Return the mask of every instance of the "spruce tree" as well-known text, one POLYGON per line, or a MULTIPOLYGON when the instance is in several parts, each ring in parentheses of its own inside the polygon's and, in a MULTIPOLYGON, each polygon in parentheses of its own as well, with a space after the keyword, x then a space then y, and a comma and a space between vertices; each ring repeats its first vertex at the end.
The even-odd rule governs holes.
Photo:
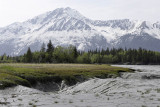
POLYGON ((46 50, 47 54, 46 57, 47 55, 46 60, 46 61, 50 63, 52 62, 53 58, 54 47, 50 39, 49 42, 47 45, 47 52, 46 50))
POLYGON ((32 62, 32 53, 30 47, 29 47, 27 51, 26 58, 26 62, 28 63, 32 62))
POLYGON ((49 42, 47 45, 47 51, 48 53, 52 53, 54 51, 54 47, 50 39, 49 42))
POLYGON ((44 42, 41 47, 41 51, 40 49, 41 52, 45 52, 46 50, 44 42))
POLYGON ((75 46, 73 50, 74 52, 74 58, 76 59, 78 56, 78 52, 76 47, 75 46))
POLYGON ((44 42, 41 47, 40 53, 40 57, 39 62, 44 63, 45 61, 45 52, 46 50, 44 42))

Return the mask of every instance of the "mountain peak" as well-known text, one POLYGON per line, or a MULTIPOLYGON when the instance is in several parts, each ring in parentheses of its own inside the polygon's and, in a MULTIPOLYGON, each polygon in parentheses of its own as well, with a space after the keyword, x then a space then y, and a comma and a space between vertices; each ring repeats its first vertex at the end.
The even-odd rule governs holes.
POLYGON ((68 10, 75 10, 71 8, 69 8, 71 7, 67 7, 63 9, 68 10))
POLYGON ((139 28, 144 29, 151 29, 153 25, 149 22, 147 21, 143 21, 140 26, 139 28))
POLYGON ((59 8, 55 10, 52 11, 52 13, 55 13, 56 11, 57 15, 62 15, 66 17, 67 16, 81 20, 83 19, 87 19, 85 17, 76 10, 69 7, 65 7, 67 8, 59 8))
POLYGON ((1 51, 0 54, 3 54, 4 52, 9 55, 15 55, 22 54, 26 52, 28 47, 32 47, 32 51, 40 50, 42 43, 46 43, 52 39, 54 47, 58 45, 63 46, 73 45, 77 47, 77 49, 85 51, 89 50, 100 49, 104 49, 114 47, 119 47, 136 48, 140 47, 152 50, 160 51, 159 47, 160 43, 160 23, 150 23, 146 21, 133 21, 128 19, 116 20, 109 20, 105 21, 97 20, 98 21, 88 19, 82 15, 76 10, 69 7, 64 8, 59 8, 40 15, 33 18, 27 21, 20 23, 14 23, 10 25, 0 29, 0 47, 1 51))
POLYGON ((69 7, 65 7, 67 8, 58 8, 52 11, 50 11, 48 12, 35 17, 34 18, 29 20, 30 23, 35 24, 43 24, 48 22, 53 19, 59 19, 63 18, 67 19, 67 17, 70 18, 74 18, 80 20, 82 20, 87 19, 77 11, 76 10, 69 7))

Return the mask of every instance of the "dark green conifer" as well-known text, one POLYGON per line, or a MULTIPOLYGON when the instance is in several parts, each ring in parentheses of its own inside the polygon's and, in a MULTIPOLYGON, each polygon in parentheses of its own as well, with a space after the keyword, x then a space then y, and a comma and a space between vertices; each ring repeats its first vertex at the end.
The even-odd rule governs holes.
POLYGON ((27 51, 26 57, 26 61, 27 63, 31 63, 32 61, 32 53, 30 47, 29 47, 27 51))
POLYGON ((52 53, 54 51, 54 47, 50 39, 49 42, 47 45, 47 51, 48 53, 52 53))

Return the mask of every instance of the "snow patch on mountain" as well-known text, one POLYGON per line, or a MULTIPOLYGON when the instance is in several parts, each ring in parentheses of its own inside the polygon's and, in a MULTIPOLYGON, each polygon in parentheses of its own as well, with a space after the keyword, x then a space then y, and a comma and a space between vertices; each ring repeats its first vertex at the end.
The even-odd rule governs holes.
POLYGON ((25 53, 28 47, 31 47, 32 51, 39 50, 42 44, 43 43, 47 44, 49 40, 52 40, 54 46, 60 45, 63 46, 74 45, 80 50, 85 50, 83 51, 98 49, 103 49, 115 47, 120 47, 137 48, 141 46, 144 47, 150 45, 148 49, 158 51, 160 51, 160 49, 156 48, 154 41, 160 42, 160 22, 152 23, 145 21, 141 21, 125 19, 119 20, 110 20, 106 21, 96 20, 92 20, 87 18, 82 15, 77 11, 68 7, 66 8, 59 8, 53 11, 48 12, 40 15, 21 23, 17 22, 5 27, 0 28, 0 44, 1 54, 5 53, 11 55, 17 55, 25 53), (142 41, 142 45, 135 45, 137 44, 141 44, 142 41))

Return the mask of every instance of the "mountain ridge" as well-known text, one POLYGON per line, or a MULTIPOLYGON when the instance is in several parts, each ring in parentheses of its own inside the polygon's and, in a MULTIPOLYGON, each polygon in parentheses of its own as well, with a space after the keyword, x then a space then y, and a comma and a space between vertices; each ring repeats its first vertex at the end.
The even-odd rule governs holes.
POLYGON ((31 50, 34 51, 39 50, 42 44, 43 43, 47 44, 49 40, 52 40, 53 45, 56 46, 58 45, 63 46, 74 45, 80 50, 84 51, 98 49, 103 49, 115 47, 116 48, 120 47, 125 48, 125 47, 130 48, 138 48, 140 47, 155 51, 160 51, 158 47, 160 44, 160 22, 152 23, 145 21, 133 21, 128 19, 103 21, 99 20, 92 20, 82 15, 77 11, 68 7, 66 8, 59 8, 55 10, 45 13, 23 22, 22 23, 18 22, 12 24, 2 28, 0 28, 0 50, 1 48, 0 54, 5 53, 9 55, 19 55, 25 53, 28 47, 31 47, 31 50))

